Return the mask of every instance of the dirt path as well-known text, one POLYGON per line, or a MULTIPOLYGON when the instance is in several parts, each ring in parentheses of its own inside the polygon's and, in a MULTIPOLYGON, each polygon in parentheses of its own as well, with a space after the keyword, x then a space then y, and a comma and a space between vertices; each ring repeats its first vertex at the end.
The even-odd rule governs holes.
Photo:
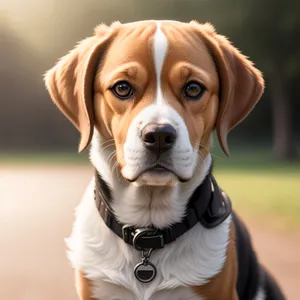
POLYGON ((294 233, 289 235, 286 233, 279 233, 269 229, 261 225, 259 220, 257 221, 250 219, 245 216, 242 217, 246 222, 248 229, 250 230, 254 245, 261 261, 278 281, 285 293, 288 300, 299 300, 300 280, 300 233, 294 233))
MULTIPOLYGON (((62 168, 46 166, 48 167, 16 168, 0 167, 0 235, 1 239, 0 254, 0 299, 13 300, 71 300, 76 299, 73 281, 73 274, 65 255, 65 247, 62 239, 70 233, 73 216, 73 210, 85 188, 92 174, 91 168, 85 167, 66 167, 62 168)), ((279 280, 289 300, 299 300, 300 270, 300 235, 287 236, 283 234, 276 233, 260 226, 260 222, 246 219, 251 228, 255 245, 262 260, 279 280)))

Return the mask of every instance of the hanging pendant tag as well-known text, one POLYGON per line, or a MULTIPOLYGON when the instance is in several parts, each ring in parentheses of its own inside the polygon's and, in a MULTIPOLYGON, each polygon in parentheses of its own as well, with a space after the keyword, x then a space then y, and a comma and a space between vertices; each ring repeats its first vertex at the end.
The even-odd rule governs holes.
POLYGON ((157 271, 156 270, 155 266, 150 262, 147 260, 145 261, 140 263, 135 266, 134 271, 135 276, 140 282, 147 283, 152 281, 156 276, 157 271))
POLYGON ((152 252, 152 249, 147 250, 149 251, 142 250, 142 261, 135 266, 134 270, 134 274, 135 276, 140 282, 145 283, 151 282, 156 276, 157 272, 156 267, 150 262, 148 260, 152 252))

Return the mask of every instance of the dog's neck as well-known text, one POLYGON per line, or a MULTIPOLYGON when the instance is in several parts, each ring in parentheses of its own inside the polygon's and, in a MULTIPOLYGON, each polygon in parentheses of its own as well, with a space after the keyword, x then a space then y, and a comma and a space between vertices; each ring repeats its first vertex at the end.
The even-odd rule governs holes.
POLYGON ((118 220, 122 223, 134 226, 146 227, 151 225, 160 228, 166 227, 181 220, 184 216, 186 210, 186 206, 190 197, 194 191, 201 183, 209 172, 211 164, 211 156, 209 155, 201 162, 197 164, 194 175, 190 181, 186 183, 180 183, 175 186, 160 187, 138 186, 132 183, 128 183, 119 173, 114 159, 115 151, 114 145, 103 142, 101 136, 95 131, 90 152, 90 158, 92 163, 100 175, 111 189, 112 195, 112 201, 111 205, 118 220))

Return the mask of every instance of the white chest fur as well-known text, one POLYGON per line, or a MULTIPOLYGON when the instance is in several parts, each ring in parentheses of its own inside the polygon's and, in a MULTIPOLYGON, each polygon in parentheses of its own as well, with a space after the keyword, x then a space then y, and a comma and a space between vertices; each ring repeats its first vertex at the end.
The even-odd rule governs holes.
POLYGON ((189 287, 202 285, 219 272, 223 266, 226 258, 226 251, 230 227, 231 215, 221 225, 212 229, 205 229, 199 224, 165 248, 153 252, 150 260, 157 268, 157 275, 154 281, 146 284, 138 282, 133 273, 134 266, 141 261, 141 254, 132 247, 126 244, 110 230, 106 226, 100 216, 94 203, 93 194, 94 181, 92 181, 76 211, 76 219, 71 237, 66 241, 70 250, 68 254, 73 266, 83 271, 89 279, 93 281, 94 287, 93 291, 95 299, 106 300, 161 300, 165 299, 180 300, 196 300, 201 298, 195 295, 189 287))

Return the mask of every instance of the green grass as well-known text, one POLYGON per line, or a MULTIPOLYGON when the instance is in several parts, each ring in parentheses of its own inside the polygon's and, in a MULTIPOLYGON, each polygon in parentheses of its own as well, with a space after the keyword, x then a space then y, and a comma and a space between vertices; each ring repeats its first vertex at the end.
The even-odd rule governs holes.
MULTIPOLYGON (((226 191, 230 197, 236 210, 251 217, 256 220, 261 224, 266 221, 269 225, 279 227, 283 229, 300 229, 300 161, 291 163, 275 163, 272 159, 271 152, 264 148, 252 150, 238 149, 233 150, 229 159, 221 153, 220 149, 214 149, 214 173, 219 184, 226 191)), ((34 165, 55 164, 59 165, 68 164, 89 164, 88 153, 80 154, 75 153, 44 153, 12 154, 0 155, 0 165, 34 165)))
POLYGON ((266 148, 246 149, 234 148, 229 159, 221 153, 220 148, 214 149, 214 174, 220 186, 227 192, 231 199, 234 207, 237 211, 248 215, 261 224, 267 223, 268 225, 281 229, 296 230, 300 230, 300 161, 280 163, 276 162, 272 159, 272 153, 266 148))
POLYGON ((294 169, 290 172, 288 169, 269 172, 270 170, 256 172, 244 170, 236 170, 216 169, 215 175, 219 184, 228 194, 232 200, 233 206, 236 210, 251 217, 261 223, 268 222, 273 226, 283 228, 281 229, 300 228, 300 169, 297 173, 294 169))

